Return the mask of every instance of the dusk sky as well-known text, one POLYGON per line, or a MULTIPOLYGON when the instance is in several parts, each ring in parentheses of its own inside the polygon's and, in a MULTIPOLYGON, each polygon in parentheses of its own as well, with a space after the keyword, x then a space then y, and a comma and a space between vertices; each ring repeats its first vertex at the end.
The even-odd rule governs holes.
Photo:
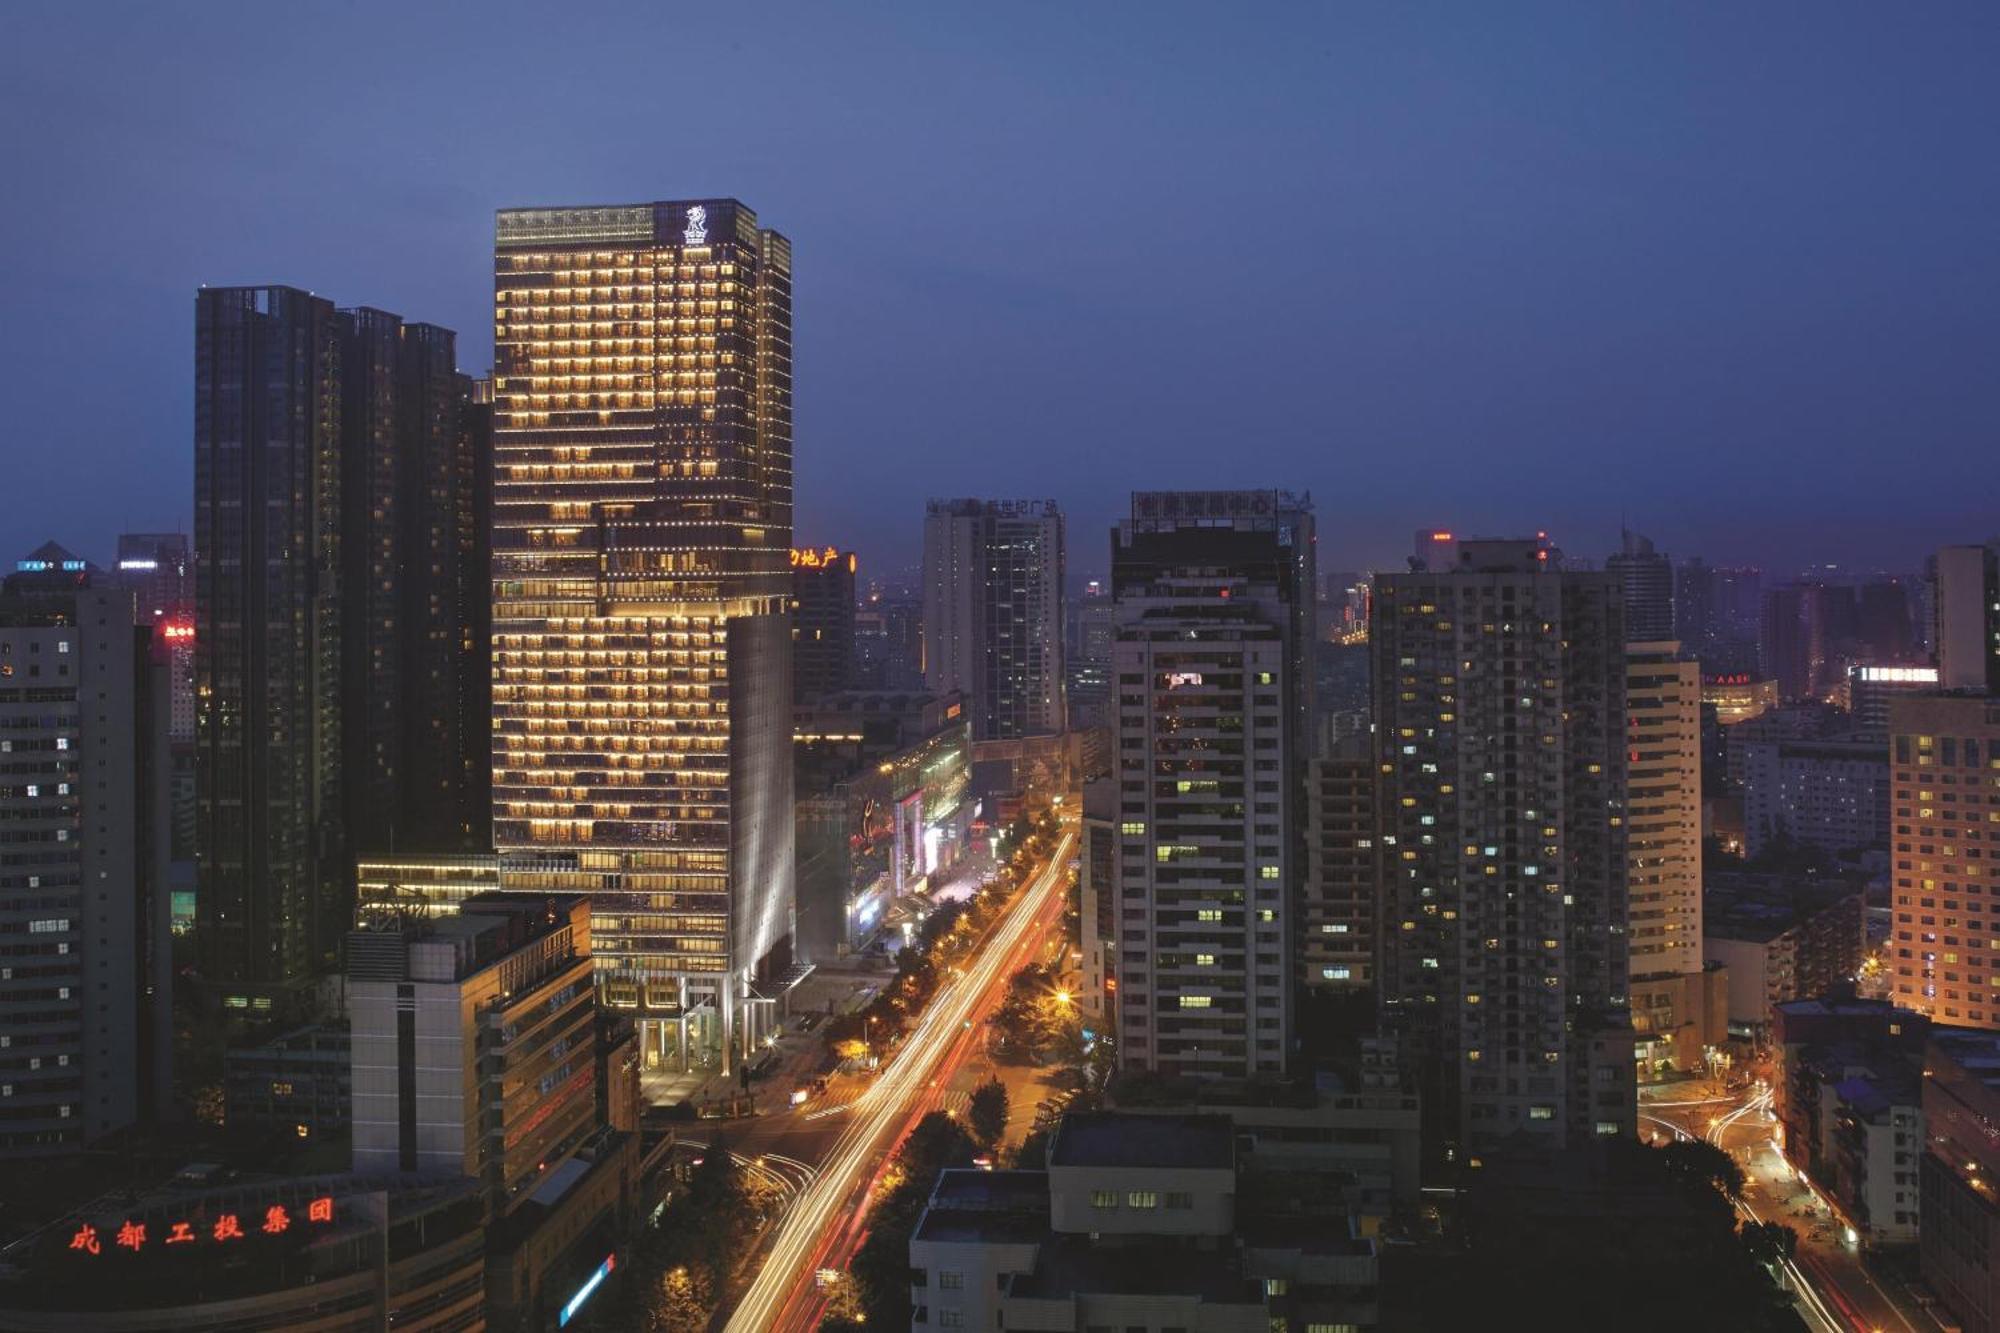
POLYGON ((16 5, 0 55, 7 421, 0 533, 20 555, 50 536, 105 561, 115 532, 190 524, 193 293, 199 284, 287 283, 456 328, 464 370, 491 364, 491 227, 496 207, 738 196, 795 245, 798 539, 858 548, 868 573, 915 559, 925 496, 1055 497, 1071 514, 1072 571, 1102 570, 1106 528, 1131 488, 1285 485, 1314 495, 1323 569, 1399 563, 1419 525, 1498 534, 1546 528, 1569 551, 1602 557, 1624 518, 1669 551, 1790 571, 1810 560, 1912 570, 1932 546, 2000 534, 2000 5, 1174 5, 16 5))

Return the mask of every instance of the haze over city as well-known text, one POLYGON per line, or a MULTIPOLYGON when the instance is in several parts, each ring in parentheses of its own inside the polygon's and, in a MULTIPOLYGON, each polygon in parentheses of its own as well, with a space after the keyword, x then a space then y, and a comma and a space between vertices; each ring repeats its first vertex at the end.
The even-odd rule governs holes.
POLYGON ((489 276, 480 252, 494 209, 543 200, 737 196, 784 220, 799 249, 798 489, 802 540, 868 530, 871 569, 914 565, 914 532, 869 521, 944 493, 1054 495, 1078 517, 1074 567, 1103 573, 1103 534, 1135 469, 1163 485, 1282 484, 1311 490, 1324 507, 1322 565, 1352 569, 1399 563, 1412 529, 1440 522, 1483 533, 1544 526, 1579 554, 1613 550, 1622 518, 1670 551, 1786 571, 1827 562, 1910 573, 1936 535, 1991 536, 1977 502, 1998 486, 1994 217, 2000 172, 1986 142, 2000 13, 1979 3, 1926 6, 1923 20, 1872 5, 1480 6, 1010 6, 1000 11, 783 6, 737 25, 649 5, 589 7, 554 24, 536 7, 282 7, 24 6, 0 62, 11 207, 0 220, 13 320, 0 336, 14 378, 12 484, 0 499, 0 529, 105 550, 114 531, 173 526, 188 505, 189 291, 198 283, 292 282, 455 327, 464 366, 487 364, 489 276))

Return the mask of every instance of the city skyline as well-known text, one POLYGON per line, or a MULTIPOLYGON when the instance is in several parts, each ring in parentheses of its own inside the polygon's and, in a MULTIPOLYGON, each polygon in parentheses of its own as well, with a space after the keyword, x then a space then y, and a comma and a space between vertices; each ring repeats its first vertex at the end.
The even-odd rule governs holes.
MULTIPOLYGON (((488 75, 529 52, 508 24, 472 34, 444 15, 421 15, 396 51, 367 54, 389 105, 332 132, 287 85, 344 79, 372 25, 310 21, 311 67, 272 60, 287 34, 221 9, 171 18, 132 14, 111 34, 55 9, 27 16, 5 94, 20 123, 42 127, 8 147, 21 197, 63 201, 0 222, 11 253, 38 256, 13 291, 39 318, 0 335, 25 381, 81 390, 83 313, 113 289, 127 315, 92 345, 121 368, 82 415, 59 408, 72 392, 29 397, 17 413, 21 484, 0 501, 0 524, 26 550, 49 536, 102 558, 116 530, 173 529, 188 510, 185 290, 198 283, 294 282, 457 328, 467 373, 490 363, 482 237, 493 210, 539 199, 743 196, 810 238, 800 333, 801 538, 855 548, 876 571, 915 563, 921 500, 935 494, 1010 495, 1018 465, 1069 472, 1051 492, 1076 524, 1074 569, 1092 570, 1129 486, 1287 485, 1310 491, 1327 514, 1320 566, 1334 570, 1398 560, 1405 530, 1438 516, 1485 535, 1543 527, 1593 557, 1614 550, 1621 520, 1672 553, 1781 570, 1824 561, 1910 571, 1939 535, 1970 543, 1993 535, 1970 498, 1993 488, 1992 451, 1978 449, 1996 404, 1978 298, 1999 278, 1981 235, 2000 186, 1963 137, 1977 120, 1992 19, 1973 10, 1912 32, 1858 8, 1844 24, 1694 10, 1573 25, 1518 25, 1470 13, 1449 42, 1421 15, 1316 14, 1295 30, 1170 9, 1139 30, 1090 13, 1019 26, 963 15, 908 30, 805 14, 760 34, 769 61, 800 72, 799 95, 834 109, 797 131, 778 103, 749 109, 728 139, 681 139, 662 165, 616 127, 581 145, 536 124, 488 75), (1672 446, 1684 460, 1635 492, 1615 463, 1672 446), (1212 445, 1247 438, 1261 455, 1252 477, 1221 476, 1212 445), (1265 225, 1313 237, 1277 266, 1251 238, 1265 225), (218 77, 188 89, 172 50, 213 52, 218 77), (258 186, 218 197, 215 184, 248 163, 258 186), (1966 482, 1942 500, 1922 479, 1945 471, 1966 482), (1166 279, 1189 253, 1214 280, 1166 279), (127 199, 144 199, 148 226, 126 231, 127 199), (1795 519, 1759 512, 1777 494, 1795 519), (1929 97, 1896 96, 1920 75, 1929 97)), ((722 103, 728 38, 674 33, 699 53, 656 108, 673 125, 722 103)), ((582 97, 624 100, 643 40, 632 40, 582 97)))

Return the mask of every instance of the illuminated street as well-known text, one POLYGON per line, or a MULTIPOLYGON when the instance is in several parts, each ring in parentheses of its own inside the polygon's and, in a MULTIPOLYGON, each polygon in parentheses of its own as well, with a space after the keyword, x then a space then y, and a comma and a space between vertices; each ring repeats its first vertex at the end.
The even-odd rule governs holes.
POLYGON ((1076 835, 1065 831, 1048 863, 1003 915, 965 973, 942 987, 883 1072, 850 1102, 771 1119, 789 1123, 744 1136, 737 1150, 752 1154, 768 1150, 749 1146, 790 1134, 834 1138, 823 1155, 806 1150, 796 1155, 821 1162, 817 1172, 790 1210, 754 1280, 728 1321, 727 1329, 747 1333, 770 1329, 811 1329, 816 1325, 822 1300, 813 1283, 817 1269, 844 1267, 866 1232, 863 1208, 868 1191, 905 1133, 934 1106, 958 1069, 979 1049, 983 1022, 1003 997, 1009 976, 1038 952, 1049 930, 1059 926, 1064 905, 1063 882, 1076 835))
POLYGON ((1700 1137, 1729 1151, 1745 1172, 1746 1186, 1737 1208, 1747 1219, 1783 1223, 1799 1234, 1797 1254, 1783 1266, 1788 1287, 1795 1293, 1799 1313, 1813 1330, 1836 1333, 1937 1333, 1941 1326, 1904 1293, 1893 1294, 1870 1272, 1846 1241, 1843 1228, 1821 1200, 1803 1186, 1776 1146, 1772 1135, 1771 1090, 1760 1082, 1752 1088, 1724 1096, 1675 1095, 1665 1090, 1656 1098, 1641 1097, 1639 1115, 1642 1136, 1700 1137))

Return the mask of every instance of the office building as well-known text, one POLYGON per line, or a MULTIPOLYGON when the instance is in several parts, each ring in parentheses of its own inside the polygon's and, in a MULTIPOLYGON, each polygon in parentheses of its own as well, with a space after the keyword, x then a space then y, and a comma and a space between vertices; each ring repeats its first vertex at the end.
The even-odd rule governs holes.
POLYGON ((1637 643, 1656 643, 1675 639, 1673 566, 1669 555, 1655 551, 1650 539, 1625 529, 1622 533, 1622 549, 1606 559, 1605 570, 1619 577, 1624 591, 1626 633, 1630 641, 1637 643))
POLYGON ((1065 537, 1063 517, 1052 500, 1007 501, 931 500, 926 513, 923 564, 923 661, 926 686, 934 693, 962 692, 971 714, 974 741, 1007 740, 1058 733, 1066 728, 1064 651, 1065 537))
POLYGON ((609 1005, 638 1019, 648 1060, 722 1059, 761 1040, 788 970, 793 886, 790 620, 792 507, 790 242, 735 199, 706 199, 623 206, 509 209, 497 215, 493 620, 493 832, 505 889, 530 893, 586 891, 592 896, 598 982, 609 1005))
POLYGON ((1566 572, 1538 541, 1460 541, 1451 557, 1429 571, 1377 576, 1372 631, 1381 838, 1385 865, 1379 993, 1409 1065, 1420 1072, 1429 1150, 1472 1155, 1512 1135, 1555 1146, 1634 1132, 1633 1039, 1629 1018, 1626 658, 1622 582, 1615 574, 1566 572))
POLYGON ((1704 893, 1704 958, 1727 971, 1727 1018, 1731 1035, 1760 1039, 1771 1023, 1774 1007, 1783 1002, 1825 996, 1852 984, 1865 954, 1865 883, 1838 878, 1774 873, 1734 872, 1708 875, 1704 893))
POLYGON ((1880 740, 1830 738, 1759 741, 1744 746, 1744 800, 1746 852, 1753 859, 1773 847, 1790 846, 1814 848, 1832 855, 1886 846, 1889 832, 1890 768, 1886 745, 1880 740))
POLYGON ((854 686, 856 645, 856 554, 830 546, 823 548, 793 549, 790 553, 793 681, 794 704, 808 704, 823 696, 848 690, 854 686))
POLYGON ((1112 662, 1117 706, 1115 775, 1119 783, 1119 1060, 1122 1068, 1207 1077, 1276 1073, 1286 1068, 1292 1040, 1298 901, 1305 867, 1302 808, 1311 688, 1303 669, 1313 615, 1313 524, 1308 502, 1282 491, 1134 493, 1131 514, 1115 531, 1111 580, 1117 619, 1112 662))
POLYGON ((1308 762, 1304 808, 1306 861, 1299 907, 1299 980, 1302 987, 1361 991, 1373 985, 1377 930, 1376 913, 1383 875, 1376 829, 1376 766, 1367 737, 1356 735, 1308 762))
POLYGON ((1940 673, 1936 667, 1924 666, 1853 665, 1848 668, 1847 685, 1848 706, 1855 734, 1871 741, 1885 742, 1888 735, 1890 703, 1897 696, 1938 692, 1940 685, 1940 673))
POLYGON ((1950 1025, 2000 1029, 2000 939, 1989 938, 1990 922, 2000 919, 2000 872, 1990 847, 2000 815, 2000 701, 1978 695, 1896 698, 1890 705, 1892 920, 1893 998, 1898 1004, 1950 1025))
POLYGON ((1991 1182, 2000 1177, 2000 1143, 1991 1131, 2000 1121, 2000 1037, 1988 1033, 1934 1032, 1925 1054, 1922 1104, 1925 1139, 1919 1160, 1919 1266, 1922 1279, 1962 1333, 2000 1333, 2000 1205, 1991 1182))
POLYGON ((1935 555, 1931 586, 1933 613, 1932 640, 1941 683, 1945 689, 2000 693, 2000 544, 1943 546, 1935 555))
POLYGON ((537 1329, 554 1325, 562 1301, 619 1242, 634 1210, 638 1154, 635 1078, 606 1075, 637 1049, 633 1035, 605 1022, 593 987, 589 901, 572 895, 535 899, 499 892, 465 900, 455 915, 413 922, 390 922, 349 934, 346 951, 352 1032, 353 1168, 357 1178, 476 1179, 485 1203, 487 1318, 493 1327, 537 1329))
POLYGON ((151 630, 133 627, 130 592, 94 585, 84 571, 53 573, 67 588, 24 588, 18 580, 41 581, 33 571, 18 571, 0 598, 0 926, 10 939, 0 977, 0 1157, 70 1152, 170 1111, 169 771, 167 674, 150 657, 151 630))
POLYGON ((363 1179, 345 1175, 218 1180, 220 1168, 195 1166, 183 1174, 212 1178, 107 1193, 71 1215, 24 1238, 0 1276, 0 1328, 15 1333, 60 1333, 74 1328, 116 1333, 163 1333, 193 1329, 253 1333, 463 1333, 493 1326, 486 1314, 487 1241, 481 1197, 471 1180, 363 1179))
POLYGON ((224 1124, 233 1136, 271 1135, 281 1139, 303 1140, 348 1132, 352 1107, 352 1061, 350 1028, 344 1019, 297 1027, 227 1049, 224 1059, 224 1124))

